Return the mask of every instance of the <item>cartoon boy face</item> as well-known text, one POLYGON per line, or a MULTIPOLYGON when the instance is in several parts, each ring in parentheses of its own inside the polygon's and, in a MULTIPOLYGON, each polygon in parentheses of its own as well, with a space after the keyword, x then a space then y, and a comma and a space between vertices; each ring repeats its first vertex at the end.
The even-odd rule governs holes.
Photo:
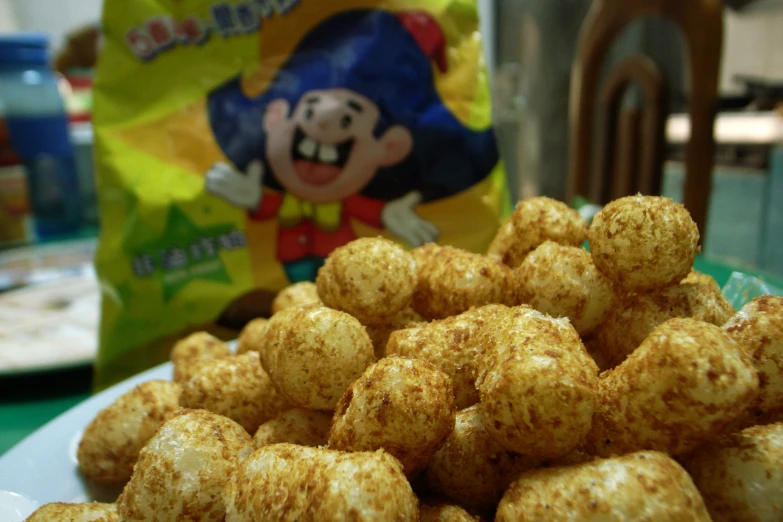
POLYGON ((378 168, 400 163, 412 150, 412 136, 409 130, 399 125, 392 126, 377 138, 373 132, 380 116, 378 106, 368 98, 347 89, 330 89, 305 92, 291 112, 288 102, 282 98, 269 102, 262 122, 267 135, 267 159, 275 176, 287 191, 302 199, 316 203, 339 201, 360 191, 374 176, 378 168))

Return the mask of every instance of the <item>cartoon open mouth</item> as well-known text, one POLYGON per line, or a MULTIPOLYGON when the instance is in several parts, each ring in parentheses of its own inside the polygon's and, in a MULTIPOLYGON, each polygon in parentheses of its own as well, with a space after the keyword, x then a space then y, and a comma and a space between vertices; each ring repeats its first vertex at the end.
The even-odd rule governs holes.
POLYGON ((324 185, 329 183, 339 176, 349 157, 355 140, 352 138, 336 144, 322 144, 305 135, 298 126, 295 131, 292 148, 293 167, 299 178, 306 183, 313 185, 324 185))

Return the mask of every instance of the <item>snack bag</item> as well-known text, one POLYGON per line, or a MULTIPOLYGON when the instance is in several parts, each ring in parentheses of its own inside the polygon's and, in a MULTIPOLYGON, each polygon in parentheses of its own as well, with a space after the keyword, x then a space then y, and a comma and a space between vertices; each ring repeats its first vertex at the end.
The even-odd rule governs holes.
POLYGON ((95 92, 96 163, 100 188, 101 232, 96 262, 103 293, 96 385, 98 389, 167 359, 172 342, 192 330, 207 330, 229 339, 249 318, 266 315, 274 293, 290 283, 314 279, 326 256, 335 248, 361 236, 383 235, 411 247, 432 241, 484 252, 508 206, 505 177, 491 126, 489 89, 482 54, 475 1, 462 0, 106 0, 103 15, 104 45, 97 73, 95 92))

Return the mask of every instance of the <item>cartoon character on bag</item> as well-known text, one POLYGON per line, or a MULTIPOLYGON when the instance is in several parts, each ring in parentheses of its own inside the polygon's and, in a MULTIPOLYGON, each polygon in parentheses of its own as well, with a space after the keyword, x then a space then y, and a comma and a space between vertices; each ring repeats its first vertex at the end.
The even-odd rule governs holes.
POLYGON ((238 77, 212 92, 208 101, 209 117, 216 140, 233 165, 215 164, 206 175, 206 189, 235 205, 247 209, 253 219, 279 219, 277 256, 291 282, 313 279, 330 251, 355 239, 351 218, 388 230, 414 246, 437 240, 438 228, 418 216, 414 209, 421 203, 447 197, 471 187, 488 176, 499 159, 492 129, 478 132, 465 127, 446 109, 433 84, 432 60, 441 72, 447 72, 444 35, 434 18, 422 12, 391 13, 379 10, 356 10, 337 14, 318 25, 307 34, 261 95, 251 99, 244 94, 238 77))

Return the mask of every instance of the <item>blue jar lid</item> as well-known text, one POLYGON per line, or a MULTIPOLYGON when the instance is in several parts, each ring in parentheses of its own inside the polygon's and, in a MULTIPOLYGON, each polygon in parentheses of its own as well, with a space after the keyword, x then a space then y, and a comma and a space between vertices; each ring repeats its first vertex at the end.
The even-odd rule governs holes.
POLYGON ((32 32, 0 33, 0 66, 15 64, 47 64, 49 59, 48 51, 49 43, 49 37, 46 33, 32 32))

